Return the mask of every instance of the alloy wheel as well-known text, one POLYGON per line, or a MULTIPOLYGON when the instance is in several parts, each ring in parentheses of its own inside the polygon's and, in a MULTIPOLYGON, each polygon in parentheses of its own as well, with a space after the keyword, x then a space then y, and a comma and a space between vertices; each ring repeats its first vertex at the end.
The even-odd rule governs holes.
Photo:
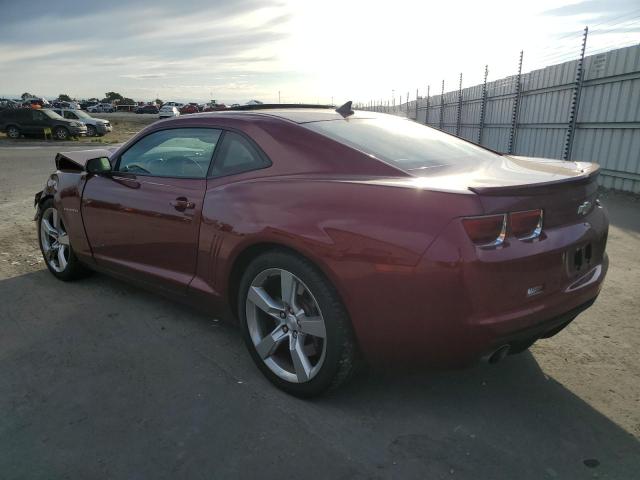
POLYGON ((246 300, 246 312, 247 326, 254 348, 262 360, 273 373, 284 380, 294 383, 304 383, 315 377, 323 365, 326 354, 326 331, 325 322, 317 302, 309 288, 297 277, 290 272, 280 268, 270 268, 259 273, 250 284, 246 300))
POLYGON ((46 261, 53 270, 59 273, 64 271, 68 264, 69 260, 69 239, 63 221, 55 208, 50 207, 43 212, 40 224, 40 240, 43 253, 46 261))
POLYGON ((9 127, 7 130, 7 134, 9 138, 15 139, 19 138, 20 134, 19 130, 15 127, 9 127))
POLYGON ((55 133, 57 138, 60 140, 65 140, 67 139, 69 135, 68 131, 64 128, 58 128, 55 133))

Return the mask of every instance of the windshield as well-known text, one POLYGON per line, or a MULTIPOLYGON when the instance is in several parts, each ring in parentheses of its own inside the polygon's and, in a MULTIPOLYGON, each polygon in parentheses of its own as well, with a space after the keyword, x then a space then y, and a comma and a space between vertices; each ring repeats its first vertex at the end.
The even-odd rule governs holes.
POLYGON ((47 109, 41 109, 42 112, 51 119, 64 120, 64 118, 55 112, 51 110, 47 109))
POLYGON ((488 160, 499 158, 499 154, 487 150, 442 132, 409 120, 388 116, 379 118, 334 120, 304 123, 303 126, 337 141, 362 151, 403 170, 418 174, 420 170, 443 166, 465 166, 488 160))
POLYGON ((74 110, 73 112, 80 118, 94 118, 85 112, 81 110, 74 110))

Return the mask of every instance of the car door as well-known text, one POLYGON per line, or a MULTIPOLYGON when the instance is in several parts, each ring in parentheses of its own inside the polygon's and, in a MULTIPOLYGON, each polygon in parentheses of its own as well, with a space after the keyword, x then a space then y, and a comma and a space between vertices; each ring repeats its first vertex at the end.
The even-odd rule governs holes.
POLYGON ((143 137, 112 160, 113 168, 111 173, 91 176, 88 180, 82 197, 82 214, 87 235, 96 263, 105 268, 163 288, 184 293, 196 270, 198 238, 207 172, 221 133, 218 129, 200 128, 174 128, 153 132, 143 137))
POLYGON ((26 110, 30 113, 26 117, 25 122, 22 128, 23 133, 32 134, 42 134, 45 128, 50 128, 50 119, 46 116, 44 112, 36 109, 26 110))

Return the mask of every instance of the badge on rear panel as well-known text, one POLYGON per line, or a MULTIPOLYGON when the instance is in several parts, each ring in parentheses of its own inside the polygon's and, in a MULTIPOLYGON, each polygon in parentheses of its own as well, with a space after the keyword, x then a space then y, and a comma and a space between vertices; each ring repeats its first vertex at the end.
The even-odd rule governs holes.
POLYGON ((527 297, 531 297, 539 294, 543 292, 544 288, 544 285, 536 285, 538 286, 529 287, 527 290, 527 297))

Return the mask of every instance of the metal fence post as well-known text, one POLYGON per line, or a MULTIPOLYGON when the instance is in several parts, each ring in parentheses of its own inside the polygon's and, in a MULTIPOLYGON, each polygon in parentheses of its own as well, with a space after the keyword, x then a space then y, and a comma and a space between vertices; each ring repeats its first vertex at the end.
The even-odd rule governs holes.
POLYGON ((406 117, 409 118, 409 107, 410 109, 409 100, 409 92, 407 92, 406 101, 406 117))
POLYGON ((586 45, 588 33, 588 26, 586 26, 584 30, 580 57, 577 64, 575 83, 573 89, 569 114, 569 122, 567 128, 562 158, 564 160, 570 160, 576 127, 579 103, 583 80, 583 68, 586 45))
POLYGON ((508 146, 507 153, 512 154, 514 153, 517 130, 517 125, 518 113, 521 90, 521 77, 523 57, 523 51, 521 51, 520 54, 517 78, 516 79, 516 88, 512 112, 511 126, 509 136, 509 141, 508 146))
POLYGON ((430 102, 430 85, 428 85, 427 90, 426 110, 425 115, 425 125, 428 125, 429 112, 430 102))
POLYGON ((488 65, 485 65, 485 69, 484 78, 482 89, 482 95, 480 111, 479 126, 477 139, 477 143, 481 145, 485 119, 487 92, 488 65))
POLYGON ((460 136, 461 123, 462 111, 461 113, 462 107, 462 81, 463 75, 464 74, 460 73, 459 87, 458 96, 458 100, 456 120, 456 136, 460 136))
POLYGON ((440 103, 441 105, 439 123, 439 129, 443 131, 444 123, 444 92, 445 82, 443 79, 442 84, 441 97, 441 101, 440 103))
POLYGON ((416 97, 415 114, 415 120, 417 123, 418 119, 418 97, 419 91, 420 90, 416 89, 416 97))

